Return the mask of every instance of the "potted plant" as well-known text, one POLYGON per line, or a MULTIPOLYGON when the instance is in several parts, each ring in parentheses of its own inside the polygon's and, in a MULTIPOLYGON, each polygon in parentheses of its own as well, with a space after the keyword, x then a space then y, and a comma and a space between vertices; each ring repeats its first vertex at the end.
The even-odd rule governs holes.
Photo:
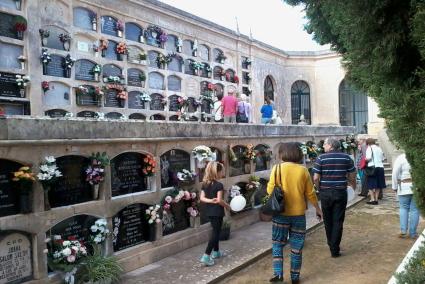
POLYGON ((219 63, 224 64, 224 63, 227 58, 222 51, 219 51, 217 55, 216 59, 219 63))
POLYGON ((27 21, 24 17, 20 16, 16 16, 15 19, 15 23, 14 28, 16 32, 17 39, 22 40, 23 40, 23 34, 27 29, 27 21))
POLYGON ((85 257, 77 274, 77 278, 83 283, 96 284, 103 284, 116 283, 118 282, 123 271, 122 267, 120 266, 116 257, 112 256, 102 256, 99 252, 95 252, 93 255, 89 255, 85 257))
POLYGON ((117 45, 116 50, 116 51, 118 55, 118 59, 119 61, 123 61, 124 59, 124 55, 127 54, 127 47, 125 42, 121 42, 117 45))
POLYGON ((228 240, 230 238, 230 234, 231 224, 229 221, 225 220, 224 220, 222 224, 220 235, 220 240, 223 241, 228 240))
POLYGON ((249 177, 249 181, 246 186, 246 191, 244 195, 247 203, 247 205, 251 204, 252 199, 251 201, 253 195, 259 187, 260 185, 260 181, 259 183, 260 178, 258 176, 252 175, 249 177))
POLYGON ((145 212, 145 217, 147 221, 148 219, 149 229, 149 241, 153 242, 156 238, 156 224, 157 224, 161 223, 160 212, 160 205, 156 205, 150 206, 145 212))
POLYGON ((98 152, 92 154, 90 158, 90 164, 86 170, 86 181, 92 185, 92 196, 93 200, 97 200, 99 195, 99 184, 104 180, 105 172, 105 168, 109 163, 109 158, 105 152, 102 153, 98 152))
POLYGON ((52 156, 46 156, 45 158, 45 162, 41 164, 39 168, 40 170, 38 174, 37 173, 37 178, 42 185, 42 186, 44 190, 44 200, 45 210, 50 210, 50 206, 48 194, 50 190, 52 185, 56 184, 58 180, 62 175, 61 171, 58 168, 56 164, 56 159, 52 156))
POLYGON ((15 184, 18 189, 20 194, 19 197, 20 207, 21 213, 25 214, 26 213, 31 213, 32 209, 30 198, 30 193, 32 189, 33 182, 35 181, 34 173, 32 173, 29 166, 22 166, 17 172, 13 172, 13 176, 12 180, 15 184))

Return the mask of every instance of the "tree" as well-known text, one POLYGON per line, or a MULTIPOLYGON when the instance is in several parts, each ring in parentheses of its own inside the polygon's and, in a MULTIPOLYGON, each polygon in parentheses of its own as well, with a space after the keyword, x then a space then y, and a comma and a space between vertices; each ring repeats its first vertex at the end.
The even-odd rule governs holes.
POLYGON ((425 0, 377 0, 373 1, 363 0, 283 0, 289 5, 304 5, 308 22, 305 28, 307 32, 312 33, 315 40, 322 44, 331 43, 331 48, 341 54, 348 79, 376 100, 380 108, 380 116, 385 119, 390 137, 406 152, 409 161, 412 166, 412 174, 415 184, 415 197, 423 215, 425 212, 425 35, 425 0))

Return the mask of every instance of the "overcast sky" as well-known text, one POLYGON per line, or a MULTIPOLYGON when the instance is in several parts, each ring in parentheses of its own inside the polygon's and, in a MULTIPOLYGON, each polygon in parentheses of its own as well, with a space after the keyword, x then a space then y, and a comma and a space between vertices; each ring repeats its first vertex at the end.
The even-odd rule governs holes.
POLYGON ((306 33, 303 28, 306 21, 304 17, 303 7, 292 7, 284 3, 280 0, 264 0, 260 1, 238 0, 160 0, 160 1, 190 13, 211 21, 236 31, 236 16, 238 20, 240 33, 250 36, 250 28, 254 38, 286 51, 300 51, 323 50, 329 49, 329 46, 321 46, 312 40, 312 36, 306 33))

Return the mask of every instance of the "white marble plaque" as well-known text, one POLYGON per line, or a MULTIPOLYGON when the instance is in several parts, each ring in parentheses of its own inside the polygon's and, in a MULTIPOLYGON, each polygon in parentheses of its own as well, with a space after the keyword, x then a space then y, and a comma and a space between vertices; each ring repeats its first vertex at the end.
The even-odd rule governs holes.
POLYGON ((25 281, 32 277, 31 245, 30 241, 25 235, 18 233, 14 233, 7 235, 0 235, 0 284, 12 283, 16 283, 20 280, 25 281))
POLYGON ((80 41, 78 41, 77 45, 78 51, 87 52, 89 52, 89 43, 80 41))

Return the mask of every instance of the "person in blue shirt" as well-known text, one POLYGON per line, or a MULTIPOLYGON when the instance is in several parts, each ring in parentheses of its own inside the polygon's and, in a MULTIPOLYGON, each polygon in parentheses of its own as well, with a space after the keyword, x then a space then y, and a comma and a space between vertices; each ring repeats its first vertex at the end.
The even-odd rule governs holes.
POLYGON ((262 115, 261 122, 262 124, 266 124, 270 123, 271 120, 273 115, 273 106, 272 106, 269 98, 267 96, 265 99, 265 103, 262 107, 260 111, 262 115))

